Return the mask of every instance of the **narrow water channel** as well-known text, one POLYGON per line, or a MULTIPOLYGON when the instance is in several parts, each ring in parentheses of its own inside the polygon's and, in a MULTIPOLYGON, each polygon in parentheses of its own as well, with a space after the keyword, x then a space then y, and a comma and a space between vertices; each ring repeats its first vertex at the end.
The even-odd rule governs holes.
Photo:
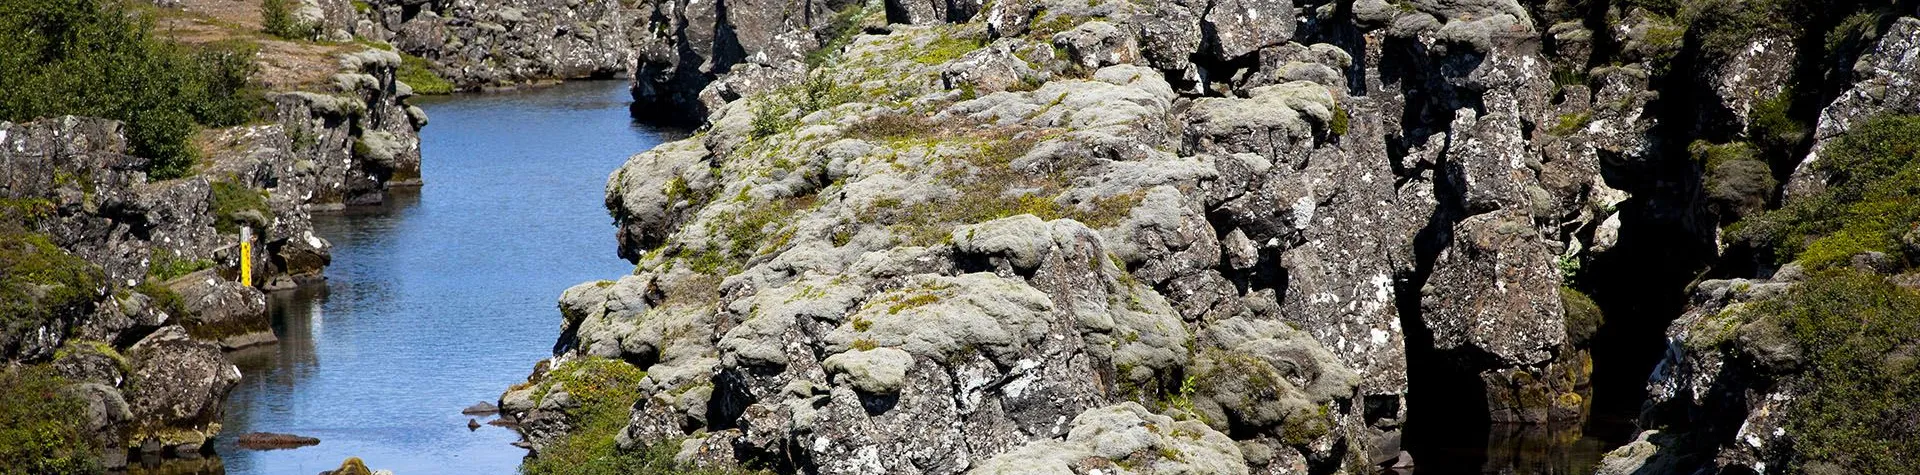
POLYGON ((229 474, 310 474, 334 468, 347 456, 363 457, 371 466, 408 474, 513 474, 525 452, 509 444, 517 438, 509 429, 485 425, 471 432, 462 409, 481 401, 493 402, 504 388, 523 379, 535 361, 547 356, 560 328, 554 300, 568 285, 629 272, 632 266, 616 257, 612 227, 603 205, 603 180, 630 155, 676 137, 670 132, 632 123, 625 81, 595 81, 513 92, 459 96, 419 101, 433 123, 422 131, 424 188, 397 193, 383 206, 315 216, 316 231, 335 245, 327 284, 273 296, 273 320, 281 343, 232 355, 245 376, 230 398, 217 450, 229 474), (258 431, 289 433, 320 438, 320 445, 290 450, 249 451, 233 446, 236 435, 258 431))

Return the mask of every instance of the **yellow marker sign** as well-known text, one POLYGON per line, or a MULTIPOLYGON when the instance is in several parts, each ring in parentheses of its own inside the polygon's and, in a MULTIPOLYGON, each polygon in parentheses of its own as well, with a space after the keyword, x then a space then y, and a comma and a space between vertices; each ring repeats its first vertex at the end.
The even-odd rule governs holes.
POLYGON ((241 255, 240 274, 240 279, 243 285, 251 286, 251 227, 242 227, 241 232, 240 255, 241 255))

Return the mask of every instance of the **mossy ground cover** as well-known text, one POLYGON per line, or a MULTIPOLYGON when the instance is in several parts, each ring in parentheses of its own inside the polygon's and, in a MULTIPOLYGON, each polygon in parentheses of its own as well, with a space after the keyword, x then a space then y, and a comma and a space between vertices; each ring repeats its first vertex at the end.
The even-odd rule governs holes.
POLYGON ((189 47, 157 39, 153 33, 153 18, 124 0, 0 0, 0 31, 8 32, 6 41, 0 41, 0 119, 18 122, 69 114, 124 120, 133 154, 152 159, 146 171, 157 180, 190 174, 199 153, 189 140, 200 126, 220 127, 238 125, 256 117, 266 104, 250 80, 256 69, 253 47, 232 41, 189 47))
POLYGON ((1920 406, 1913 402, 1920 399, 1920 293, 1893 285, 1881 277, 1842 270, 1819 273, 1779 297, 1756 303, 1742 313, 1753 318, 1776 318, 1786 337, 1802 354, 1799 398, 1792 402, 1787 420, 1797 469, 1830 468, 1824 472, 1876 474, 1920 473, 1920 431, 1920 406))
POLYGON ((652 475, 656 474, 725 475, 756 473, 739 470, 719 469, 698 469, 679 464, 673 459, 679 448, 677 441, 659 441, 637 450, 620 450, 614 438, 627 424, 631 406, 642 397, 638 385, 646 373, 620 360, 597 358, 583 358, 568 361, 549 372, 535 387, 534 394, 543 394, 557 386, 565 389, 576 406, 566 411, 574 427, 563 440, 551 445, 521 466, 520 472, 527 475, 652 475))
POLYGON ((1793 198, 1782 208, 1753 216, 1731 227, 1728 233, 1776 256, 1781 262, 1800 261, 1814 270, 1847 264, 1852 256, 1864 252, 1883 252, 1900 259, 1907 259, 1905 242, 1914 240, 1915 223, 1920 223, 1920 116, 1881 116, 1863 122, 1825 148, 1820 160, 1810 165, 1813 171, 1827 178, 1827 187, 1816 195, 1793 198))
POLYGON ((96 459, 99 449, 87 434, 84 402, 62 391, 68 384, 48 367, 31 365, 0 368, 0 400, 7 401, 0 405, 0 462, 0 475, 61 475, 103 473, 96 459))
POLYGON ((97 267, 61 249, 47 235, 27 232, 18 228, 17 222, 7 222, 6 213, 0 213, 0 331, 8 335, 26 335, 60 317, 76 317, 101 295, 104 277, 97 267))

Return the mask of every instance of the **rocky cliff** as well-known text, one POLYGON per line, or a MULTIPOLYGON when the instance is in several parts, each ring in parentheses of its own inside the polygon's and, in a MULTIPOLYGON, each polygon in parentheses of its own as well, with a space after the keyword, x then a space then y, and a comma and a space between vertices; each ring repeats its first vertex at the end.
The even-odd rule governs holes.
MULTIPOLYGON (((1732 364, 1690 354, 1687 329, 1728 301, 1766 293, 1698 277, 1768 277, 1786 257, 1749 235, 1774 208, 1820 191, 1849 168, 1816 167, 1832 142, 1872 116, 1909 111, 1911 9, 1850 3, 1823 10, 1790 3, 1682 2, 1093 2, 1054 1, 816 4, 654 3, 637 47, 636 115, 705 117, 700 134, 634 156, 608 179, 606 201, 635 274, 567 290, 555 365, 502 397, 540 458, 574 453, 579 437, 615 437, 623 451, 676 443, 681 461, 814 473, 1080 473, 1091 469, 1164 473, 1368 473, 1487 424, 1581 426, 1599 402, 1632 413, 1652 390, 1644 436, 1619 454, 1665 454, 1698 466, 1777 473, 1833 462, 1761 439, 1735 441, 1785 401, 1732 364), (597 434, 570 393, 602 360, 644 371, 628 422, 614 434, 597 434)), ((1883 252, 1860 267, 1885 274, 1901 269, 1883 252)))
POLYGON ((319 279, 330 259, 328 241, 312 233, 309 212, 381 201, 387 187, 419 183, 418 130, 427 120, 420 110, 405 103, 410 88, 393 77, 401 57, 389 52, 370 50, 336 57, 338 71, 328 84, 303 88, 314 92, 268 92, 271 113, 260 124, 203 132, 201 162, 184 178, 154 180, 145 173, 147 159, 130 154, 126 126, 116 121, 68 116, 18 123, 0 122, 0 240, 8 248, 0 253, 0 290, 7 298, 0 335, 0 362, 50 365, 86 405, 86 433, 105 449, 106 468, 124 467, 129 454, 194 458, 209 450, 205 440, 218 433, 225 396, 241 376, 222 351, 272 341, 265 292, 319 279), (240 284, 239 228, 253 228, 255 286, 240 284))

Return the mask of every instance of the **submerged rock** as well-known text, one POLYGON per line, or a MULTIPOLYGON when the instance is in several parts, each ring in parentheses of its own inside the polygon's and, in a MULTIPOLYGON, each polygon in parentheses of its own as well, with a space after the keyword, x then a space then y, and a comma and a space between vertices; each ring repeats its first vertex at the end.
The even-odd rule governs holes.
POLYGON ((320 444, 320 440, 316 438, 287 434, 260 432, 241 434, 235 441, 240 447, 253 450, 266 450, 289 449, 320 444))

